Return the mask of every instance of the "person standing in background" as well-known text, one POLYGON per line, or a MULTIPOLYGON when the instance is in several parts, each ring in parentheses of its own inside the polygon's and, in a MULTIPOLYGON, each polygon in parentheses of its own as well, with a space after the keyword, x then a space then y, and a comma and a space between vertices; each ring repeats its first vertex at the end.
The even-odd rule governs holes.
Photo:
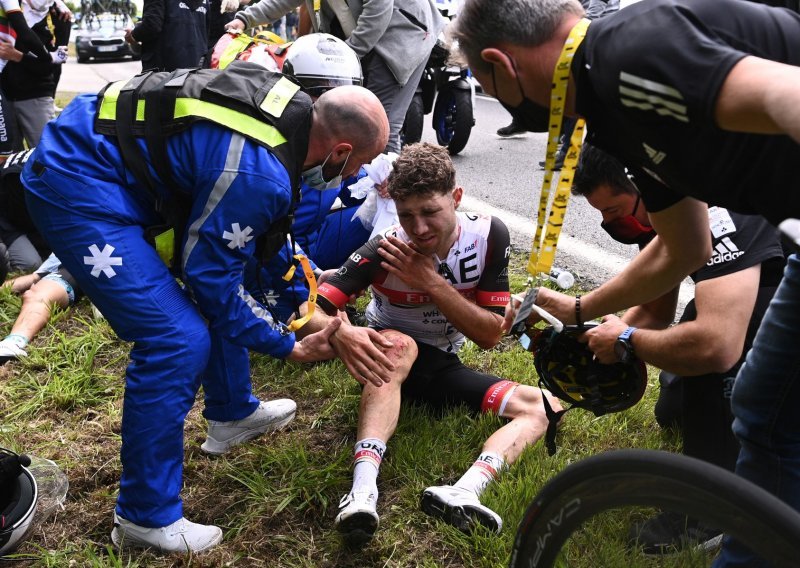
POLYGON ((142 62, 142 71, 154 70, 163 71, 172 71, 176 69, 196 67, 207 51, 208 43, 207 16, 208 5, 207 0, 145 0, 141 20, 133 29, 126 32, 125 40, 132 45, 141 44, 142 62))
MULTIPOLYGON (((406 113, 432 49, 445 23, 442 17, 431 0, 351 0, 348 4, 342 0, 322 0, 320 10, 320 30, 344 40, 359 56, 364 76, 364 86, 379 98, 389 118, 390 136, 385 151, 400 153, 400 133, 406 113)), ((235 19, 225 27, 230 31, 240 31, 279 19, 289 11, 303 4, 303 0, 264 0, 236 14, 235 19)))

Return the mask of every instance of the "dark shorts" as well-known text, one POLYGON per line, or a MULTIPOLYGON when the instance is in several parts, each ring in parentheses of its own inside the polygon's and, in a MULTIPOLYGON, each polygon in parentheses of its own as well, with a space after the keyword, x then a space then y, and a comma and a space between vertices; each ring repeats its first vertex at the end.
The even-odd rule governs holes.
POLYGON ((480 412, 488 391, 496 384, 505 381, 503 379, 471 369, 464 365, 456 354, 448 353, 429 345, 417 341, 418 356, 402 386, 402 398, 406 400, 425 403, 438 408, 463 404, 476 412, 480 412))

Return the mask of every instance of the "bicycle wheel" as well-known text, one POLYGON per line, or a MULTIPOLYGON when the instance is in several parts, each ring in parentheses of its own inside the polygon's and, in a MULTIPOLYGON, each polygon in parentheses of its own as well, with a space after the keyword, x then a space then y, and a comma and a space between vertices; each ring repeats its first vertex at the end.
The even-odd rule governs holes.
POLYGON ((516 534, 510 564, 512 568, 552 567, 565 542, 585 521, 602 512, 626 506, 650 506, 678 512, 694 517, 742 541, 756 553, 777 566, 796 567, 800 556, 800 514, 765 490, 728 471, 700 460, 666 452, 650 450, 620 450, 602 453, 570 465, 548 482, 529 505, 516 534))

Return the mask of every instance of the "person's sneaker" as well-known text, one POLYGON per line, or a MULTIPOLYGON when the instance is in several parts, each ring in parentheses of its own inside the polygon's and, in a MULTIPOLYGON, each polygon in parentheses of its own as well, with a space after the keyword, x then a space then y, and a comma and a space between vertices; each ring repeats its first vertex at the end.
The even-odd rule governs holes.
POLYGON ((0 341, 0 365, 4 364, 10 360, 14 360, 27 357, 27 351, 15 343, 10 341, 0 341))
POLYGON ((373 490, 366 490, 362 491, 352 491, 341 499, 339 506, 339 512, 335 520, 335 525, 339 533, 348 541, 355 544, 367 542, 373 538, 379 523, 379 517, 376 511, 377 499, 377 493, 373 490))
POLYGON ((503 137, 508 137, 526 133, 527 131, 522 127, 518 125, 513 121, 509 125, 502 127, 497 130, 497 135, 503 137))
POLYGON ((137 525, 119 516, 114 512, 114 527, 111 533, 112 542, 119 549, 132 547, 157 549, 162 552, 186 552, 197 553, 210 549, 222 541, 223 533, 219 527, 212 525, 203 525, 191 522, 184 518, 164 527, 156 528, 148 528, 137 525))
POLYGON ((631 547, 641 548, 644 553, 650 555, 658 555, 673 554, 688 548, 693 548, 697 550, 712 550, 720 545, 722 538, 722 531, 707 526, 694 519, 681 514, 669 511, 665 511, 643 522, 634 524, 629 531, 629 543, 631 547))
POLYGON ((502 518, 489 508, 481 504, 478 498, 473 492, 453 486, 432 486, 424 490, 422 497, 421 506, 424 512, 432 516, 437 517, 467 533, 471 532, 478 524, 483 526, 498 534, 502 528, 502 518))
POLYGON ((243 443, 264 433, 273 431, 283 428, 294 419, 296 411, 296 405, 294 401, 289 399, 278 399, 269 401, 262 401, 252 414, 242 420, 224 422, 209 420, 208 424, 207 437, 201 448, 204 452, 215 455, 222 455, 237 445, 243 443))
MULTIPOLYGON (((562 169, 564 161, 564 157, 559 154, 556 158, 553 169, 553 171, 559 171, 562 169)), ((540 168, 544 170, 546 161, 539 161, 538 163, 540 168)))

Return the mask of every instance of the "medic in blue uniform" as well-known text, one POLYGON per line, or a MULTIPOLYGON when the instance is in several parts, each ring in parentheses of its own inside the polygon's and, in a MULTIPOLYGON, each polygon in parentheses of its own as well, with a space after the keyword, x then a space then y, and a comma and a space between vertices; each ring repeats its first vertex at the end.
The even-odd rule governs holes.
MULTIPOLYGON (((226 429, 245 421, 260 409, 259 400, 252 394, 249 374, 235 370, 241 361, 227 361, 221 354, 238 353, 246 361, 248 348, 278 358, 311 361, 332 357, 328 338, 337 326, 336 322, 300 341, 271 318, 269 312, 253 298, 243 284, 244 265, 256 254, 257 239, 291 211, 293 185, 302 173, 289 171, 277 152, 289 127, 262 125, 270 140, 254 139, 253 130, 228 125, 231 116, 215 117, 197 100, 191 108, 202 117, 166 138, 166 152, 175 187, 166 188, 155 175, 157 192, 168 203, 177 192, 186 192, 191 205, 182 240, 178 244, 181 285, 145 238, 148 229, 163 223, 142 183, 125 164, 116 138, 97 133, 96 117, 104 116, 101 95, 78 96, 47 129, 22 175, 31 216, 60 259, 121 338, 134 343, 127 372, 122 424, 122 476, 116 514, 127 522, 126 538, 143 546, 156 546, 164 550, 202 550, 219 542, 221 535, 183 519, 181 498, 184 420, 202 383, 205 397, 204 417, 226 429), (175 544, 149 534, 147 528, 168 527, 177 522, 189 524, 175 544)), ((377 97, 359 87, 341 87, 313 104, 300 100, 309 114, 296 125, 308 139, 296 161, 305 175, 323 165, 321 176, 351 175, 377 155, 387 142, 388 124, 377 97), (332 130, 329 125, 343 113, 355 122, 332 130)), ((151 175, 156 174, 151 153, 142 139, 136 139, 151 175)), ((238 73, 234 65, 227 70, 204 73, 238 73)), ((290 97, 306 97, 289 89, 290 97)), ((270 108, 265 97, 260 111, 270 108)), ((265 78, 277 75, 260 69, 265 78)))

